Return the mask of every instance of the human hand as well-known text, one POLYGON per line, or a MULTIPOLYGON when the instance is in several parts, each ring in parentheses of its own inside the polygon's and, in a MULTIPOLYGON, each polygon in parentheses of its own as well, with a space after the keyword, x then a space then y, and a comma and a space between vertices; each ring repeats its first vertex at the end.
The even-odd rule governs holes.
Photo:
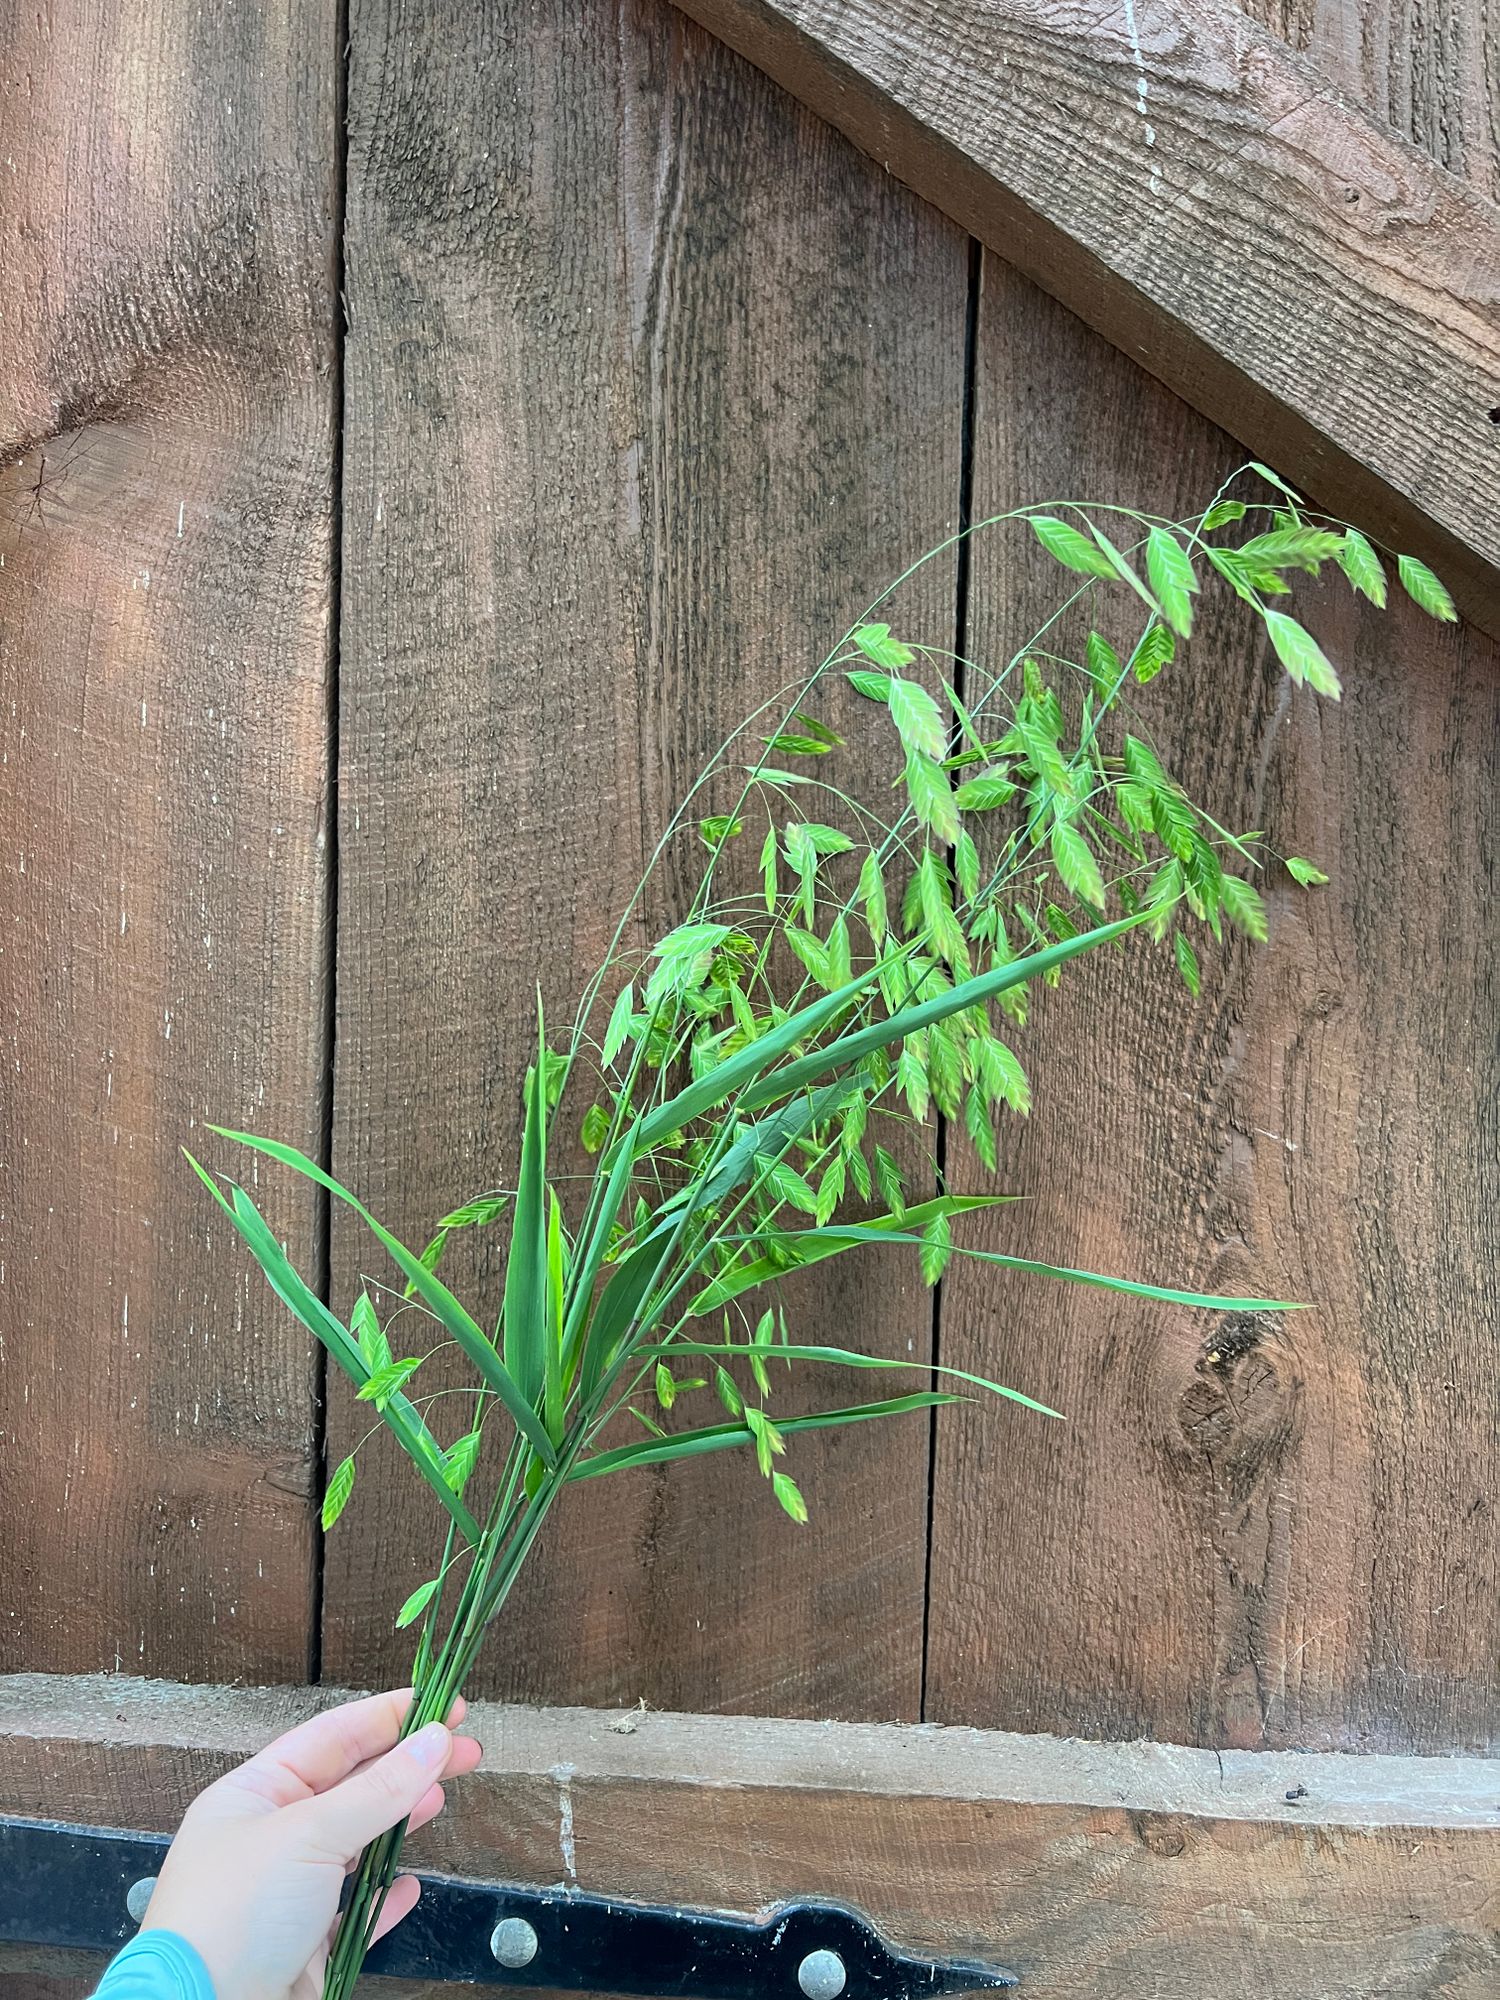
MULTIPOLYGON (((292 1730, 205 1790, 189 1808, 166 1857, 141 1928, 173 1931, 195 1947, 213 1979, 217 2000, 319 2000, 341 1889, 349 1866, 367 1843, 405 1818, 413 1829, 435 1817, 445 1802, 440 1779, 470 1772, 480 1760, 479 1744, 436 1722, 397 1742, 412 1692, 402 1689, 333 1708, 292 1730)), ((402 1876, 391 1886, 374 1935, 381 1936, 410 1911, 420 1894, 415 1877, 402 1876)), ((448 1716, 450 1726, 461 1722, 465 1706, 460 1700, 448 1716)))

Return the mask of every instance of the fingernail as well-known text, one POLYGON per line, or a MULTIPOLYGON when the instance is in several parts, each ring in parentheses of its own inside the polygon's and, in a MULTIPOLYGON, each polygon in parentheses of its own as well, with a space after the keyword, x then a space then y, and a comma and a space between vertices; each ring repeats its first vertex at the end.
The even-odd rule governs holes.
POLYGON ((451 1741, 449 1731, 441 1722, 431 1722, 408 1739, 407 1748, 418 1763, 434 1770, 441 1768, 448 1758, 451 1741))

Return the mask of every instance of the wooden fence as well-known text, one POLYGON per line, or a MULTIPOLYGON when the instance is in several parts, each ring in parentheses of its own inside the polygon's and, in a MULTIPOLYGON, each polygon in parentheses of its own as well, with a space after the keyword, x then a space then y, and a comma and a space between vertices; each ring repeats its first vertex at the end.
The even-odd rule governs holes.
MULTIPOLYGON (((0 1631, 7 1668, 226 1682, 375 1684, 405 1671, 391 1612, 430 1561, 428 1525, 390 1458, 362 1461, 359 1528, 319 1536, 321 1479, 362 1426, 195 1188, 179 1154, 209 1120, 267 1130, 320 1154, 403 1236, 513 1170, 533 986, 566 1008, 704 751, 958 521, 1028 501, 1081 495, 1187 511, 1247 453, 711 36, 656 0, 491 4, 288 0, 280 7, 69 4, 10 12, 0 56, 0 382, 0 1515, 0 1631)), ((813 1525, 786 1524, 733 1454, 582 1495, 549 1536, 482 1685, 502 1698, 790 1717, 928 1721, 1225 1749, 1486 1753, 1500 1717, 1496 864, 1500 675, 1488 637, 1311 593, 1307 620, 1346 670, 1340 709, 1290 694, 1255 622, 1225 592, 1143 711, 1197 797, 1330 871, 1317 895, 1272 882, 1270 944, 1209 954, 1201 1003, 1149 952, 1091 964, 1040 1007, 1024 1044, 1038 1110, 1005 1129, 999 1183, 1029 1194, 974 1240, 1053 1261, 1315 1302, 1313 1314, 1229 1322, 957 1267, 934 1302, 904 1264, 876 1262, 798 1293, 798 1323, 898 1354, 996 1370, 1067 1412, 1065 1426, 977 1409, 842 1432, 798 1454, 813 1525)), ((1053 587, 1017 533, 927 567, 898 603, 904 631, 993 660, 1032 628, 1053 587)), ((268 1212, 346 1306, 363 1264, 356 1229, 267 1178, 268 1212)), ((1389 72, 1367 54, 1369 101, 1438 148, 1444 132, 1392 30, 1389 72)), ((1494 165, 1471 115, 1461 165, 1491 194, 1494 165)))

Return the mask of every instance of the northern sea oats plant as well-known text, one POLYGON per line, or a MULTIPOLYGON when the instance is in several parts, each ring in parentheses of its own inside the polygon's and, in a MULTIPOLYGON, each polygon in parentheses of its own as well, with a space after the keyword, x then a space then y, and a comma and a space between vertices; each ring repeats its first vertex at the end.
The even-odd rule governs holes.
MULTIPOLYGON (((359 1215, 396 1269, 400 1290, 363 1290, 344 1321, 304 1281, 243 1187, 222 1188, 193 1161, 281 1299, 324 1346, 408 1456, 447 1520, 437 1571, 398 1610, 397 1625, 419 1625, 408 1730, 447 1714, 555 1501, 574 1483, 727 1448, 752 1450, 777 1502, 798 1523, 807 1507, 784 1462, 795 1435, 950 1404, 975 1389, 1056 1414, 1000 1382, 793 1337, 775 1291, 782 1275, 870 1245, 908 1245, 932 1285, 954 1255, 1189 1307, 1287 1309, 1269 1301, 1219 1298, 962 1247, 954 1221, 1005 1198, 911 1186, 888 1139, 939 1112, 994 1171, 996 1115, 1027 1113, 1031 1090, 1017 1050, 1035 996, 1075 958, 1142 933, 1170 949, 1194 996, 1201 980, 1192 927, 1267 935, 1257 876, 1274 861, 1263 836, 1220 827, 1174 781, 1131 711, 1132 692, 1157 677, 1190 634, 1200 582, 1216 578, 1252 607, 1290 678, 1336 701, 1336 671, 1307 630, 1278 607, 1292 576, 1335 564, 1354 591, 1383 606, 1386 568, 1366 536, 1317 514, 1264 467, 1247 466, 1196 519, 1172 522, 1130 509, 1060 502, 979 524, 1023 523, 1076 583, 1056 614, 996 673, 904 641, 871 611, 802 683, 723 745, 672 822, 564 1036, 549 1042, 540 1006, 515 1186, 453 1208, 420 1252, 405 1246, 315 1162, 273 1139, 223 1133, 315 1182, 359 1215), (892 752, 895 803, 849 797, 830 779, 841 740, 818 714, 820 684, 843 673, 892 752), (772 1416, 770 1364, 917 1373, 922 1387, 829 1410, 772 1416), (504 1223, 510 1233, 503 1296, 478 1318, 438 1276, 452 1232, 504 1223), (687 842, 701 855, 701 879, 682 920, 644 954, 623 944, 654 870, 687 842), (394 1355, 381 1296, 472 1364, 471 1389, 423 1399, 421 1343, 394 1355), (1061 614, 1082 602, 1090 617, 1081 659, 1054 650, 1061 614), (554 1169, 561 1133, 578 1131, 594 1168, 581 1182, 554 1169), (758 887, 726 889, 741 852, 759 842, 758 887), (684 1406, 713 1400, 719 1420, 679 1427, 684 1406), (1125 646, 1107 632, 1124 612, 1139 629, 1125 646), (1232 498, 1253 474, 1268 498, 1232 498), (427 1419, 458 1406, 440 1441, 427 1419)), ((350 1993, 403 1845, 399 1827, 364 1853, 326 1974, 325 2000, 350 1993)), ((1434 618, 1455 616, 1441 582, 1414 558, 1394 558, 1402 587, 1434 618)), ((322 1523, 331 1530, 355 1486, 353 1455, 327 1481, 322 1523)), ((1327 879, 1305 858, 1283 864, 1306 887, 1327 879)))

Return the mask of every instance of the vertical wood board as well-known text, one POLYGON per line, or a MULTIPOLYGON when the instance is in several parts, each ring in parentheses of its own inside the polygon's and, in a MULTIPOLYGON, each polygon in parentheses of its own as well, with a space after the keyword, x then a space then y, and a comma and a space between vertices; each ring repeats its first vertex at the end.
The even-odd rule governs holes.
MULTIPOLYGON (((963 238, 709 38, 659 4, 424 9, 361 0, 353 8, 336 1170, 396 1230, 417 1241, 450 1203, 513 1180, 538 981, 554 1023, 567 1019, 652 848, 708 752, 762 700, 807 671, 880 586, 954 526, 958 495, 967 247, 963 238)), ((921 1418, 819 1440, 793 1455, 814 1519, 800 1534, 777 1510, 750 1463, 720 1458, 579 1491, 551 1527, 477 1678, 486 1692, 554 1699, 897 1717, 917 1712, 925 1571, 927 1428, 921 1418)), ((402 1672, 410 1644, 390 1631, 393 1608, 432 1568, 439 1535, 405 1468, 372 1450, 329 1554, 325 1656, 329 1673, 364 1680, 402 1672)), ((847 1331, 884 1352, 925 1354, 932 1307, 911 1267, 871 1265, 797 1294, 796 1326, 847 1331)), ((953 568, 935 563, 902 605, 935 644, 951 644, 953 568)), ((639 948, 672 922, 695 878, 691 834, 627 941, 639 948)), ((502 1242, 453 1255, 454 1282, 494 1316, 504 1253, 502 1242)), ((335 1235, 336 1302, 344 1308, 371 1262, 367 1240, 340 1220, 335 1235)), ((883 743, 877 761, 852 744, 834 775, 852 790, 891 762, 883 743)), ((872 714, 845 694, 828 712, 868 738, 872 714)), ((337 1399, 331 1413, 335 1453, 364 1429, 337 1399)), ((797 1398, 842 1393, 808 1377, 797 1398)))
MULTIPOLYGON (((186 1169, 182 1143, 225 1157, 199 1129, 206 1120, 264 1125, 315 1146, 321 1115, 325 768, 331 529, 335 8, 305 0, 279 14, 221 5, 110 9, 77 0, 45 10, 9 6, 0 29, 0 262, 7 283, 0 400, 0 1389, 0 1650, 10 1662, 55 1671, 110 1668, 208 1678, 307 1674, 314 1559, 312 1357, 186 1169)), ((313 1205, 279 1189, 269 1198, 277 1224, 308 1233, 313 1205)))
MULTIPOLYGON (((1264 876, 1271 942, 1219 951, 1204 935, 1201 1002, 1148 943, 1079 964, 1017 1042, 1037 1094, 1030 1123, 1008 1127, 1000 1181, 1031 1198, 970 1233, 983 1246, 1196 1289, 1311 1301, 1306 1314, 1215 1317, 956 1266, 944 1286, 942 1359, 1010 1378, 1064 1411, 1068 1422, 994 1432, 980 1411, 941 1412, 935 1477, 929 1718, 1103 1738, 1148 1737, 1213 1746, 1466 1752, 1492 1744, 1500 1708, 1494 1508, 1500 1439, 1494 1368, 1498 1193, 1495 896, 1500 686, 1494 647, 1468 629, 1437 628, 1407 606, 1356 614, 1341 584, 1309 585, 1295 603, 1345 675, 1340 707, 1290 689, 1254 622, 1227 592, 1206 594, 1184 657, 1138 696, 1138 712, 1191 794, 1227 826, 1265 828, 1274 851, 1312 856, 1334 879, 1306 893, 1275 865, 1264 876)), ((1123 501, 1172 514, 1195 510, 1239 460, 1237 449, 1060 309, 989 260, 980 322, 975 512, 1049 495, 1123 501)), ((976 541, 970 631, 977 656, 1006 658, 1067 588, 1021 530, 976 541)), ((1105 593, 1106 636, 1128 645, 1137 627, 1128 604, 1105 593)))

